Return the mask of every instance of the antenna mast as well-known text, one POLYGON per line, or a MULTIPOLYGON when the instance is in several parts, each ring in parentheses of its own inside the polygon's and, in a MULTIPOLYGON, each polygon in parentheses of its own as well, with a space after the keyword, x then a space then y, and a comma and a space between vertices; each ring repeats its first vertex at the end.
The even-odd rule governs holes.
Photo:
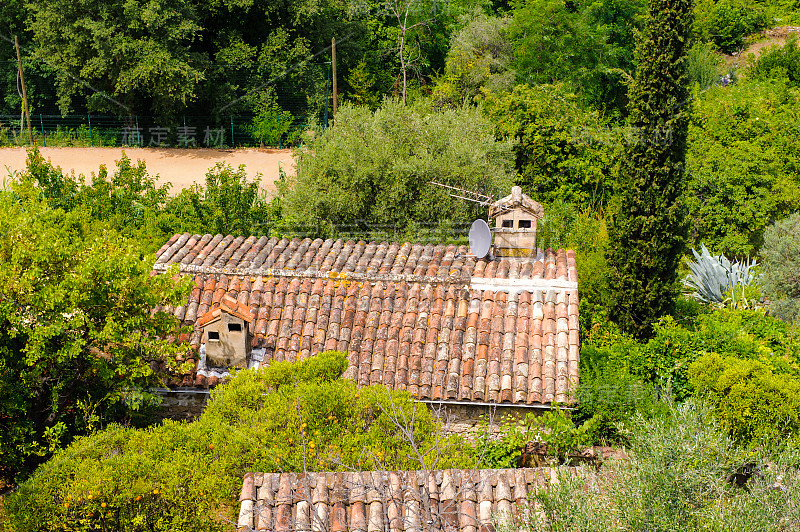
POLYGON ((452 192, 449 192, 449 196, 455 198, 465 200, 476 203, 484 207, 491 205, 494 201, 493 196, 489 196, 472 191, 440 183, 431 180, 429 183, 456 192, 462 195, 458 195, 452 192))

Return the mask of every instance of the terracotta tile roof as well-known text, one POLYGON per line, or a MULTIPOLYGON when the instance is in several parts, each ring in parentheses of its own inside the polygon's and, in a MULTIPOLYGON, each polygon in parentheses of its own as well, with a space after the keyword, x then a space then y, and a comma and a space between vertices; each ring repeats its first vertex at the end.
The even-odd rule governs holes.
MULTIPOLYGON (((540 250, 535 258, 470 259, 466 246, 240 237, 184 234, 174 236, 159 252, 154 270, 163 272, 170 264, 179 263, 182 272, 194 275, 195 286, 184 306, 167 309, 195 331, 185 340, 199 349, 202 336, 197 319, 218 308, 225 296, 235 299, 243 313, 246 307, 252 317, 253 350, 264 362, 302 360, 327 349, 347 352, 350 364, 345 375, 363 385, 379 383, 408 391, 423 400, 531 404, 569 401, 571 385, 577 383, 579 342, 577 276, 573 251, 540 250)), ((208 386, 217 383, 201 373, 184 377, 180 385, 208 386)))
POLYGON ((502 520, 504 516, 520 515, 527 510, 528 494, 559 481, 559 476, 591 474, 575 467, 539 468, 496 470, 452 470, 388 472, 378 471, 333 473, 247 473, 244 478, 240 498, 240 509, 237 529, 242 532, 266 530, 278 532, 310 531, 352 532, 401 532, 405 531, 470 532, 494 532, 493 518, 502 520))

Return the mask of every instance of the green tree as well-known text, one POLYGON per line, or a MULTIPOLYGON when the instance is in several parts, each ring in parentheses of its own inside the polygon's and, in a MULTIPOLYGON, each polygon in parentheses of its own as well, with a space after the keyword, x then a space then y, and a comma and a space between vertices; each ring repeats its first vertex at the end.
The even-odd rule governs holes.
POLYGON ((406 392, 390 390, 381 385, 359 388, 355 382, 340 377, 348 362, 343 352, 325 352, 302 362, 274 363, 268 369, 239 371, 230 381, 212 390, 212 399, 199 419, 192 423, 164 422, 144 430, 115 426, 80 439, 44 465, 5 502, 10 522, 21 531, 88 531, 102 529, 120 531, 226 531, 237 517, 242 478, 247 471, 290 472, 427 469, 474 466, 478 453, 459 436, 446 436, 429 409, 406 392))
POLYGON ((613 194, 612 157, 618 139, 608 122, 595 112, 582 109, 577 98, 562 85, 517 85, 511 93, 498 95, 490 93, 484 99, 484 107, 488 115, 497 125, 498 132, 512 139, 518 175, 516 181, 529 195, 543 202, 567 201, 578 205, 582 208, 602 209, 613 194))
POLYGON ((185 0, 159 0, 145 4, 132 0, 110 3, 98 0, 92 0, 78 4, 68 1, 32 2, 28 4, 32 14, 30 23, 39 56, 58 65, 57 81, 59 105, 63 114, 72 108, 74 98, 80 94, 88 99, 90 110, 126 114, 157 114, 163 116, 173 116, 194 98, 197 84, 203 79, 203 74, 197 63, 199 58, 189 47, 200 29, 193 5, 185 0))
POLYGON ((625 330, 640 336, 650 336, 656 318, 672 311, 677 293, 677 268, 685 247, 688 227, 682 198, 685 188, 685 160, 688 119, 686 57, 692 13, 690 0, 649 0, 648 18, 641 43, 637 50, 639 69, 631 89, 630 122, 637 133, 636 139, 625 147, 620 170, 620 196, 610 225, 608 254, 610 285, 612 289, 611 316, 625 330))
POLYGON ((270 207, 259 190, 260 174, 257 174, 253 181, 248 181, 244 165, 240 165, 237 169, 222 163, 218 164, 207 172, 205 189, 196 185, 193 189, 184 193, 190 200, 199 223, 198 232, 217 234, 250 235, 268 232, 267 223, 271 220, 270 207))
POLYGON ((781 82, 745 80, 730 87, 714 87, 697 96, 693 104, 688 136, 687 167, 689 174, 686 203, 690 218, 693 246, 699 248, 701 243, 713 250, 731 257, 753 256, 762 245, 764 230, 773 222, 800 208, 800 109, 797 104, 800 91, 781 82))
POLYGON ((694 9, 695 17, 693 28, 696 35, 703 41, 713 42, 722 52, 730 54, 741 50, 746 36, 756 32, 767 25, 768 19, 764 4, 758 1, 738 0, 698 0, 694 9))
POLYGON ((459 18, 463 26, 453 34, 446 60, 444 75, 437 79, 434 94, 435 98, 451 105, 458 106, 466 102, 470 102, 484 90, 497 93, 502 93, 510 90, 517 74, 510 68, 514 57, 513 45, 506 35, 510 19, 486 15, 480 9, 459 18))
POLYGON ((624 114, 627 100, 627 87, 634 64, 633 57, 634 42, 633 37, 641 19, 645 4, 639 0, 609 0, 594 2, 581 2, 554 0, 520 0, 513 3, 513 16, 508 35, 514 44, 516 59, 514 64, 520 80, 533 84, 568 83, 573 91, 594 107, 612 113, 624 114))
POLYGON ((452 199, 441 189, 428 183, 433 180, 498 196, 511 186, 511 142, 495 140, 495 128, 479 109, 467 107, 442 111, 435 110, 429 101, 419 99, 405 107, 399 100, 386 100, 381 108, 372 113, 368 108, 345 105, 340 109, 334 125, 312 141, 299 154, 296 178, 292 187, 284 192, 284 214, 294 220, 313 225, 348 224, 391 224, 401 231, 419 223, 437 223, 445 220, 467 222, 486 212, 470 203, 452 199))
POLYGON ((101 427, 109 421, 121 420, 146 402, 148 394, 144 391, 158 382, 153 364, 164 363, 175 368, 181 345, 158 339, 177 332, 177 323, 170 314, 152 311, 160 305, 176 304, 185 297, 188 281, 175 283, 171 275, 150 277, 152 258, 142 258, 138 245, 103 224, 91 221, 90 214, 80 207, 69 212, 51 207, 37 198, 42 191, 30 180, 12 185, 11 191, 0 193, 0 324, 0 465, 0 473, 7 480, 30 471, 34 465, 76 435, 101 427))

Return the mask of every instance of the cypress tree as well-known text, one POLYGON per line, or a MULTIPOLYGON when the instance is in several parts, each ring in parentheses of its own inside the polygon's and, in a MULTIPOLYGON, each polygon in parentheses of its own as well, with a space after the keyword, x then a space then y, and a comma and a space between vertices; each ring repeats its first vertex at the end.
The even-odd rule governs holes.
POLYGON ((633 132, 625 144, 619 172, 620 193, 609 229, 610 242, 608 252, 611 317, 625 330, 640 338, 649 336, 658 317, 671 312, 678 293, 677 268, 686 244, 688 225, 682 198, 685 187, 685 159, 688 118, 688 101, 686 59, 692 15, 692 0, 649 0, 647 22, 637 50, 637 72, 630 91, 630 123, 633 132))

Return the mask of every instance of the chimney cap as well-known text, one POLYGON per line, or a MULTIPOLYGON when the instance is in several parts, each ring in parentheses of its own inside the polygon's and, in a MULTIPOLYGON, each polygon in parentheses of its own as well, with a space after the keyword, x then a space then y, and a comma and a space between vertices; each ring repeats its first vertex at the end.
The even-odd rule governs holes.
POLYGON ((513 186, 510 195, 500 199, 491 205, 489 211, 489 218, 495 218, 511 210, 519 208, 529 213, 533 216, 539 219, 543 218, 544 214, 544 210, 541 204, 533 200, 522 192, 521 187, 517 186, 513 186))

